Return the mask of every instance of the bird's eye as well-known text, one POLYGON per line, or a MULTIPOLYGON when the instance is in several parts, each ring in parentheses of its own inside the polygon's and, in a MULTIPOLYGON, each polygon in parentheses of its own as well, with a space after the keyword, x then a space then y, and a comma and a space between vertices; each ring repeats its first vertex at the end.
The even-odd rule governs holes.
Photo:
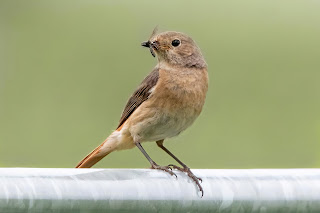
POLYGON ((172 46, 176 47, 180 45, 180 40, 176 39, 172 41, 172 46))

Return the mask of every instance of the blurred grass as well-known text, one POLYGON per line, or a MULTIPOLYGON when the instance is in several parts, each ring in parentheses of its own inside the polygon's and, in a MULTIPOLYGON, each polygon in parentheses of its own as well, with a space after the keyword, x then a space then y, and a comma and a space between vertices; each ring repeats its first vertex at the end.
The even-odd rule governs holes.
MULTIPOLYGON (((144 1, 33 1, 15 1, 5 0, 0 2, 0 167, 72 167, 103 140, 116 127, 125 103, 138 84, 151 70, 156 63, 148 51, 140 47, 140 43, 148 38, 153 28, 157 25, 163 30, 182 31, 192 36, 200 46, 209 65, 210 85, 207 101, 203 113, 193 126, 177 138, 168 140, 167 147, 192 168, 320 167, 320 40, 320 3, 316 1, 274 1, 259 1, 247 0, 186 2, 181 0, 156 2, 144 1)), ((134 149, 111 154, 96 167, 122 167, 144 168, 150 166, 138 149, 134 149)), ((146 143, 145 148, 160 165, 174 162, 152 143, 146 143)))

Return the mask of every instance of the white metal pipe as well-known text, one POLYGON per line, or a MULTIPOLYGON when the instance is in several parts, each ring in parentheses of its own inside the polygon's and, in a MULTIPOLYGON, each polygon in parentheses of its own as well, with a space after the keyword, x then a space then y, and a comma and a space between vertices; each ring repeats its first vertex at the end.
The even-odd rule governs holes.
POLYGON ((34 168, 0 168, 0 212, 116 212, 225 212, 242 212, 246 213, 255 212, 320 212, 320 169, 264 169, 242 170, 217 170, 193 169, 194 174, 203 179, 204 196, 201 198, 196 185, 183 173, 177 171, 178 179, 163 172, 149 169, 56 169, 34 168))

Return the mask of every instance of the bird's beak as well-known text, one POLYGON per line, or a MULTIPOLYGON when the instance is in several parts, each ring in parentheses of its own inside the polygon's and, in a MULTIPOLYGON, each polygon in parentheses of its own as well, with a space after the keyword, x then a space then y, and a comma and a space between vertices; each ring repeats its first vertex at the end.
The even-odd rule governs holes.
POLYGON ((142 41, 141 46, 147 47, 150 47, 150 41, 145 41, 147 42, 143 42, 142 41))
POLYGON ((145 41, 147 42, 143 42, 142 41, 141 46, 146 47, 148 47, 150 51, 150 53, 151 53, 153 57, 155 57, 155 53, 154 50, 155 46, 149 41, 145 41))

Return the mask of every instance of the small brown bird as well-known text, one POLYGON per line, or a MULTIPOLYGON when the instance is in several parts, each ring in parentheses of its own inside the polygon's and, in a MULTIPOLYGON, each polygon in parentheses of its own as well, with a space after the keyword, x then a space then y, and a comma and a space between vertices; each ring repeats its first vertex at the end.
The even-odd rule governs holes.
POLYGON ((201 179, 196 177, 191 171, 189 167, 182 162, 163 145, 165 139, 176 136, 190 126, 199 115, 204 104, 208 87, 208 82, 207 65, 198 46, 190 37, 183 33, 170 31, 157 34, 155 29, 149 40, 140 45, 149 48, 152 55, 158 57, 158 63, 150 74, 145 78, 137 89, 129 99, 122 114, 118 127, 101 145, 96 148, 79 163, 75 168, 89 168, 113 151, 133 148, 137 146, 151 164, 151 168, 165 171, 172 175, 177 176, 172 172, 172 168, 184 172, 196 183, 203 195, 203 190, 199 182, 201 179), (140 143, 147 141, 156 141, 157 145, 179 163, 181 167, 174 165, 160 166, 151 159, 140 143))

